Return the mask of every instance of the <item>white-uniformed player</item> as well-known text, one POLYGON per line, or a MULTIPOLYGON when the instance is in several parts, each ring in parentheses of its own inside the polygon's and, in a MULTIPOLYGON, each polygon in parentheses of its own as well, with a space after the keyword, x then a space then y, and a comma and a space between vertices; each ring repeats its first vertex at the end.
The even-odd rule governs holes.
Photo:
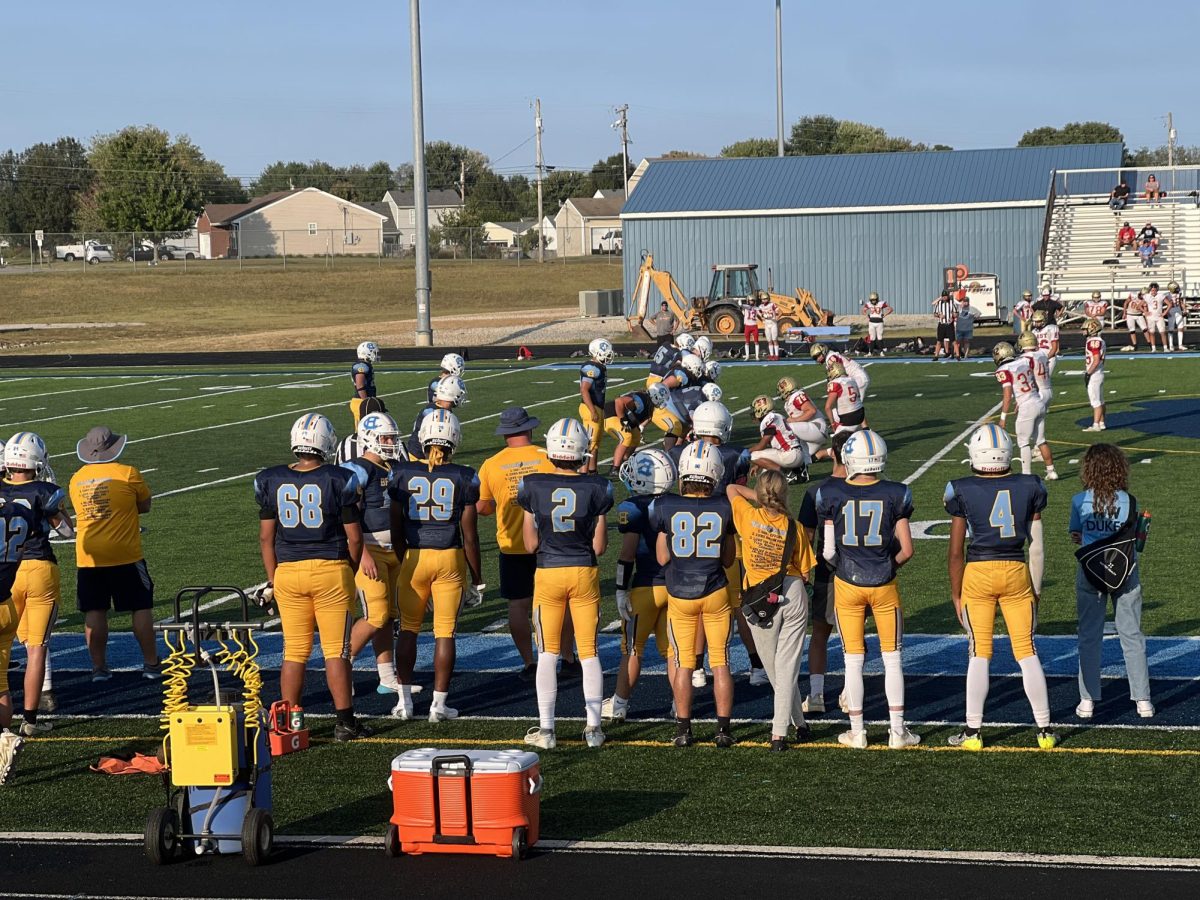
POLYGON ((1183 296, 1180 286, 1177 282, 1171 281, 1168 286, 1168 309, 1166 319, 1167 331, 1167 344, 1169 348, 1178 351, 1185 351, 1184 338, 1187 312, 1186 301, 1183 296))
POLYGON ((883 340, 884 326, 884 319, 894 311, 892 307, 886 301, 882 301, 878 293, 873 291, 862 305, 862 313, 867 319, 867 337, 868 353, 873 355, 876 351, 882 356, 884 352, 883 340))
POLYGON ((1046 353, 1048 363, 1047 367, 1049 376, 1052 376, 1057 364, 1060 347, 1060 331, 1058 325, 1051 322, 1044 311, 1036 310, 1031 320, 1032 330, 1037 339, 1038 346, 1046 353))
POLYGON ((1158 283, 1153 281, 1142 295, 1146 305, 1147 334, 1151 352, 1158 352, 1156 334, 1160 337, 1164 352, 1167 348, 1167 333, 1165 315, 1167 308, 1167 295, 1160 291, 1158 283))
POLYGON ((1101 334, 1102 330, 1100 322, 1090 318, 1084 323, 1085 343, 1085 378, 1087 394, 1093 413, 1093 424, 1083 429, 1085 431, 1097 432, 1106 430, 1104 394, 1103 390, 1105 371, 1106 344, 1101 334))
POLYGON ((833 360, 827 364, 828 381, 825 408, 825 418, 834 425, 834 434, 844 431, 856 431, 866 427, 866 416, 862 390, 854 378, 850 376, 839 361, 833 360))
MULTIPOLYGON (((1003 399, 999 419, 1001 427, 1005 427, 1010 409, 1015 403, 1016 409, 1015 434, 1020 453, 1023 474, 1032 474, 1032 452, 1035 444, 1039 421, 1044 415, 1046 408, 1037 387, 1037 383, 1031 360, 1017 355, 1012 345, 1006 342, 999 342, 993 349, 993 359, 997 367, 995 375, 1003 390, 1003 399)), ((1058 478, 1048 446, 1044 444, 1038 447, 1047 466, 1046 480, 1054 480, 1058 478)))
POLYGON ((779 398, 783 401, 783 411, 790 429, 804 443, 811 459, 819 458, 829 440, 829 425, 823 414, 805 391, 799 388, 793 378, 785 377, 778 381, 779 398))
POLYGON ((752 402, 752 414, 759 423, 760 440, 749 449, 752 466, 790 473, 795 470, 803 472, 802 480, 807 480, 806 466, 808 461, 806 449, 801 440, 791 431, 784 416, 773 408, 773 400, 765 395, 758 395, 752 402))
POLYGON ((1094 319, 1102 322, 1108 310, 1108 302, 1104 300, 1100 291, 1094 290, 1091 295, 1090 299, 1084 302, 1083 307, 1084 316, 1088 319, 1094 319))
POLYGON ((1031 291, 1027 290, 1023 292, 1022 299, 1014 306, 1013 313, 1013 320, 1014 330, 1019 332, 1027 328, 1027 324, 1033 313, 1033 296, 1031 291))
POLYGON ((831 350, 823 344, 817 343, 810 348, 810 355, 813 360, 823 365, 829 375, 832 364, 840 363, 846 375, 853 379, 858 386, 861 393, 865 395, 869 389, 870 378, 864 367, 857 362, 836 351, 831 350))
POLYGON ((1128 345, 1122 348, 1121 352, 1134 352, 1137 347, 1137 334, 1140 332, 1144 334, 1148 344, 1150 339, 1147 329, 1146 314, 1146 304, 1141 292, 1130 292, 1124 304, 1123 311, 1128 330, 1130 341, 1128 345))

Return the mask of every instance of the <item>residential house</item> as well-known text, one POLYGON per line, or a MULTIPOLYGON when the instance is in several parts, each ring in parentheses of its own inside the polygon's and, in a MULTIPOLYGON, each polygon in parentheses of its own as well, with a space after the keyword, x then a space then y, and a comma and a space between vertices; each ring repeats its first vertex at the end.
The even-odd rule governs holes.
POLYGON ((613 239, 621 230, 620 212, 624 204, 624 192, 597 192, 597 196, 567 199, 555 217, 558 256, 584 256, 604 252, 613 252, 618 244, 613 239), (615 194, 615 196, 603 196, 603 194, 615 194))
MULTIPOLYGON (((411 247, 415 245, 416 224, 414 200, 414 192, 393 190, 386 192, 382 201, 390 207, 392 219, 397 228, 397 241, 401 246, 411 247)), ((458 193, 452 190, 440 190, 428 190, 426 196, 430 228, 441 227, 444 217, 449 213, 462 211, 463 203, 458 193)))
POLYGON ((382 228, 384 251, 386 255, 398 254, 409 245, 402 243, 400 231, 394 220, 391 206, 383 201, 362 202, 360 205, 384 217, 382 228))
POLYGON ((519 247, 521 239, 528 232, 537 230, 538 224, 534 218, 515 221, 503 222, 486 222, 482 225, 486 236, 485 240, 489 244, 507 247, 519 247))

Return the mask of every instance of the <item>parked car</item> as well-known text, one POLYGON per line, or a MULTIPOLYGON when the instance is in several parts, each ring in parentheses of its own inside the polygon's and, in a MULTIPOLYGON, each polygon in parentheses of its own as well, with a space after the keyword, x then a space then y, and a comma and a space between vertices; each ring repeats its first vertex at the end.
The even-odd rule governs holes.
POLYGON ((155 260, 155 251, 153 245, 141 245, 127 251, 123 257, 126 262, 151 261, 155 260))
POLYGON ((159 249, 159 258, 170 260, 180 259, 191 260, 195 259, 199 256, 194 249, 185 248, 174 244, 162 244, 159 249))
POLYGON ((55 246, 55 258, 67 262, 72 262, 78 259, 84 259, 90 262, 93 250, 97 248, 103 248, 108 252, 108 257, 97 261, 113 261, 111 248, 94 239, 90 239, 82 243, 55 246))
POLYGON ((600 238, 598 244, 598 251, 605 253, 621 253, 623 250, 623 234, 621 229, 616 229, 605 232, 600 238))
POLYGON ((114 262, 115 258, 112 247, 104 244, 94 244, 86 248, 85 258, 88 264, 93 265, 103 262, 114 262))

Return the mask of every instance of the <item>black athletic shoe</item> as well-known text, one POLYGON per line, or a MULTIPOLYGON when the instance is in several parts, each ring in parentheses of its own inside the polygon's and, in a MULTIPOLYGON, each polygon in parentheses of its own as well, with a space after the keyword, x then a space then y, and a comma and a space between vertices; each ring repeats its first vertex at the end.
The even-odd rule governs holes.
POLYGON ((577 659, 571 662, 561 661, 559 675, 560 680, 572 680, 581 678, 582 670, 580 661, 577 659))
POLYGON ((770 752, 782 752, 788 750, 788 743, 786 739, 778 738, 773 738, 770 743, 770 752))
POLYGON ((686 732, 677 734, 676 735, 673 740, 673 745, 678 748, 684 748, 692 746, 694 742, 694 737, 690 730, 686 732))
POLYGON ((736 742, 732 734, 726 731, 718 731, 714 739, 714 743, 717 748, 725 749, 733 746, 736 742))
POLYGON ((812 740, 812 732, 807 726, 796 728, 796 732, 795 743, 805 743, 812 740))
POLYGON ((374 735, 374 730, 359 720, 356 719, 349 725, 339 722, 335 724, 334 733, 334 739, 339 742, 347 742, 358 739, 370 737, 374 735))
POLYGON ((518 675, 519 679, 525 683, 533 683, 536 677, 537 667, 537 663, 531 663, 524 666, 518 675))

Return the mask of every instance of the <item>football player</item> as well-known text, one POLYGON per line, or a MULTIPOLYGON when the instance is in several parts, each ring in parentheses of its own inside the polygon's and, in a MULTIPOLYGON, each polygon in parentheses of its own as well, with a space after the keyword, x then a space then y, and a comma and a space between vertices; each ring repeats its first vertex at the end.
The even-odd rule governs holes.
POLYGON ((1027 324, 1033 312, 1033 296, 1031 291, 1027 290, 1022 293, 1022 299, 1014 306, 1013 313, 1013 320, 1014 330, 1018 332, 1023 331, 1027 329, 1027 324))
POLYGON ((626 717, 629 702, 640 676, 643 653, 650 634, 654 635, 659 654, 666 660, 669 683, 673 683, 676 662, 668 641, 666 617, 667 613, 667 592, 662 567, 656 558, 657 534, 651 525, 650 511, 655 501, 668 493, 675 483, 677 472, 675 464, 665 452, 656 448, 647 448, 634 454, 621 468, 619 476, 631 495, 617 507, 618 530, 622 537, 616 572, 616 601, 622 629, 621 656, 614 695, 603 702, 602 717, 622 722, 626 717))
POLYGON ((852 729, 837 736, 841 745, 862 750, 869 745, 863 719, 865 642, 865 617, 869 608, 876 623, 885 673, 885 692, 889 708, 889 748, 913 747, 920 739, 904 725, 904 682, 901 657, 903 614, 896 578, 897 570, 910 560, 914 551, 909 524, 913 509, 911 490, 903 484, 879 478, 887 463, 887 445, 876 432, 865 430, 851 434, 844 444, 841 455, 846 474, 845 480, 829 479, 819 488, 815 499, 817 515, 823 529, 822 554, 834 572, 833 584, 835 613, 845 652, 845 695, 852 729))
POLYGON ((1017 357, 1011 343, 999 342, 993 349, 993 361, 997 367, 995 375, 1002 387, 1003 397, 999 418, 1000 428, 1005 428, 1010 408, 1016 402, 1016 441, 1019 448, 1023 473, 1030 474, 1032 470, 1032 450, 1037 446, 1047 467, 1046 480, 1056 480, 1058 476, 1054 468, 1053 457, 1044 437, 1044 418, 1049 405, 1038 390, 1034 361, 1026 357, 1017 357))
POLYGON ((794 477, 802 481, 807 481, 807 454, 803 443, 790 429, 783 415, 774 410, 772 398, 759 394, 751 403, 752 414, 759 423, 760 439, 750 450, 752 466, 782 471, 790 476, 794 472, 798 474, 794 477))
POLYGON ((689 747, 694 741, 691 726, 692 682, 697 630, 703 628, 714 674, 714 695, 718 725, 715 741, 717 747, 726 748, 735 744, 730 725, 733 702, 733 683, 728 663, 728 646, 732 628, 725 570, 736 560, 732 512, 728 499, 713 493, 725 474, 718 450, 706 442, 696 440, 682 452, 678 468, 680 495, 662 496, 651 509, 651 524, 657 533, 656 553, 659 563, 664 566, 668 600, 668 635, 678 666, 672 683, 676 713, 675 747, 689 747))
POLYGON ((860 393, 865 395, 870 385, 870 378, 864 366, 841 353, 829 349, 826 345, 819 343, 814 343, 810 349, 810 355, 812 359, 825 367, 828 376, 832 377, 831 366, 835 363, 841 363, 844 375, 848 375, 858 386, 860 393))
POLYGON ((868 300, 862 304, 862 313, 867 319, 867 339, 868 355, 873 355, 876 351, 882 357, 885 351, 883 343, 884 325, 884 319, 895 311, 887 301, 881 301, 879 294, 873 291, 869 296, 868 300))
POLYGON ((1000 608, 1039 732, 1038 745, 1051 750, 1059 741, 1050 728, 1050 711, 1046 679, 1034 646, 1038 599, 1041 591, 1044 563, 1042 514, 1047 502, 1046 488, 1036 476, 1011 473, 1012 443, 1004 429, 990 423, 975 430, 968 444, 972 475, 948 482, 943 503, 952 517, 948 562, 952 601, 956 615, 969 636, 969 662, 966 680, 966 729, 948 740, 951 745, 970 750, 983 749, 982 717, 989 686, 989 673, 996 609, 1000 608), (1027 565, 1024 547, 1029 546, 1027 565))
POLYGON ((1167 296, 1168 304, 1166 327, 1167 327, 1167 344, 1169 349, 1181 352, 1185 351, 1184 338, 1187 314, 1187 303, 1177 282, 1173 281, 1169 283, 1167 296))
POLYGON ((528 474, 518 488, 517 502, 525 511, 523 527, 526 548, 537 554, 533 607, 535 634, 539 653, 536 679, 539 725, 530 729, 524 742, 545 750, 556 747, 555 720, 559 660, 564 616, 570 607, 581 670, 587 723, 582 737, 589 748, 600 748, 606 739, 600 724, 603 699, 603 674, 597 648, 600 602, 598 558, 604 554, 607 546, 606 514, 613 504, 613 488, 606 479, 582 473, 590 440, 580 421, 562 418, 546 434, 546 455, 555 468, 553 472, 528 474))
POLYGON ((1097 319, 1089 319, 1084 322, 1085 344, 1085 383, 1089 402, 1093 412, 1093 422, 1091 426, 1085 427, 1084 431, 1097 432, 1106 430, 1104 391, 1106 344, 1102 336, 1102 325, 1097 319))
POLYGON ((834 360, 827 365, 827 393, 824 412, 827 420, 833 423, 835 434, 841 431, 854 431, 867 428, 863 389, 847 371, 841 362, 834 360))
POLYGON ((1086 319, 1096 320, 1102 322, 1108 310, 1108 303, 1104 300, 1101 292, 1095 289, 1091 294, 1090 299, 1084 302, 1083 307, 1083 312, 1086 319))
MULTIPOLYGON (((1032 330, 1037 340, 1037 346, 1047 355, 1047 386, 1052 377, 1057 364, 1060 348, 1060 333, 1059 326, 1049 319, 1046 313, 1041 310, 1036 310, 1031 318, 1032 330)), ((1045 401, 1049 404, 1049 397, 1045 401)))
POLYGON ((294 705, 300 705, 306 665, 311 652, 315 622, 325 660, 325 674, 336 716, 334 738, 341 742, 369 736, 374 732, 354 716, 349 653, 355 573, 362 555, 362 536, 358 508, 361 489, 353 472, 327 462, 337 449, 337 436, 327 417, 311 412, 297 419, 291 428, 290 447, 297 461, 264 469, 254 480, 254 495, 260 510, 260 548, 267 579, 263 601, 276 604, 283 632, 284 651, 280 677, 282 698, 294 705))
POLYGON ((354 659, 369 640, 372 644, 376 656, 379 681, 377 692, 384 694, 398 692, 391 624, 397 617, 397 593, 401 567, 391 536, 391 503, 387 488, 394 464, 402 460, 399 427, 393 418, 385 413, 366 413, 360 421, 356 434, 357 456, 341 464, 353 473, 362 491, 359 506, 359 523, 363 534, 364 550, 355 579, 361 615, 351 631, 350 658, 354 659))
POLYGON ((1140 331, 1145 337, 1147 344, 1151 343, 1146 319, 1147 305, 1141 292, 1135 292, 1131 291, 1126 298, 1123 309, 1123 313, 1129 334, 1130 342, 1127 346, 1121 348, 1121 352, 1134 352, 1137 348, 1137 336, 1140 331))
POLYGON ((421 423, 420 436, 424 460, 399 463, 392 471, 388 491, 391 501, 391 538, 393 546, 405 548, 399 576, 399 599, 401 632, 397 640, 398 701, 391 715, 405 721, 413 715, 411 688, 417 653, 417 640, 427 608, 432 606, 434 639, 434 684, 428 721, 439 722, 458 717, 458 711, 446 704, 456 659, 455 634, 461 604, 476 605, 482 598, 483 588, 475 503, 479 500, 479 480, 474 469, 450 461, 462 438, 458 419, 448 410, 436 409, 421 423), (464 575, 470 575, 470 586, 464 584, 464 575))
POLYGON ((1057 474, 1051 475, 1054 469, 1052 452, 1046 438, 1046 422, 1053 398, 1051 375, 1053 370, 1053 361, 1046 351, 1039 346, 1036 338, 1032 332, 1023 332, 1018 338, 1018 348, 1021 352, 1022 358, 1027 359, 1030 363, 1041 400, 1042 408, 1034 427, 1033 443, 1047 466, 1047 479, 1053 480, 1057 479, 1057 474))
POLYGON ((666 403, 659 405, 656 401, 651 420, 653 424, 663 432, 663 444, 665 449, 670 450, 677 442, 683 438, 690 423, 689 418, 684 408, 682 391, 695 384, 700 383, 704 375, 704 363, 700 357, 692 353, 683 353, 677 366, 663 378, 661 385, 668 391, 666 403))
POLYGON ((824 448, 829 439, 829 425, 823 414, 803 389, 799 388, 795 380, 789 377, 779 379, 777 386, 779 399, 783 400, 783 411, 789 428, 804 444, 811 459, 819 459, 829 454, 824 448))
POLYGON ((713 341, 707 336, 703 335, 695 339, 691 352, 705 362, 711 359, 714 349, 713 341))
POLYGON ((1167 332, 1165 318, 1167 294, 1160 292, 1158 282, 1151 282, 1146 292, 1142 295, 1147 309, 1146 316, 1147 328, 1146 333, 1152 352, 1158 352, 1158 345, 1156 341, 1161 342, 1164 353, 1167 348, 1167 332))
POLYGON ((66 494, 58 485, 42 480, 46 471, 48 457, 44 441, 34 432, 19 432, 3 446, 3 461, 6 475, 0 487, 0 497, 13 504, 25 506, 31 512, 22 560, 10 592, 20 621, 16 636, 26 648, 27 666, 24 680, 23 721, 18 731, 23 738, 51 730, 50 723, 37 721, 39 710, 52 711, 56 705, 49 683, 49 646, 51 633, 57 618, 61 595, 58 566, 50 540, 51 528, 64 537, 74 536, 73 522, 65 509, 66 494))
POLYGON ((695 410, 701 403, 711 400, 720 400, 723 393, 717 383, 721 372, 721 364, 713 359, 705 362, 698 377, 688 373, 689 377, 687 383, 673 392, 676 399, 676 407, 684 413, 689 422, 692 418, 695 410))
POLYGON ((32 510, 22 504, 11 501, 0 494, 0 785, 7 783, 12 776, 17 758, 23 746, 21 734, 9 730, 13 719, 12 700, 8 682, 12 644, 17 632, 20 617, 11 595, 11 589, 17 577, 26 541, 33 527, 32 510))
POLYGON ((582 401, 579 406, 579 415, 588 437, 588 456, 585 462, 584 473, 593 475, 597 473, 599 443, 603 428, 603 413, 606 399, 607 367, 617 355, 610 341, 599 337, 589 343, 588 352, 590 359, 580 367, 579 393, 582 401))
POLYGON ((776 362, 779 358, 779 308, 772 300, 768 292, 760 291, 758 296, 759 300, 759 317, 762 323, 764 335, 768 345, 768 360, 776 362))
POLYGON ((609 475, 620 470, 625 458, 641 444, 643 426, 651 420, 656 408, 667 405, 669 393, 665 387, 655 384, 648 389, 625 394, 604 403, 604 430, 618 440, 609 475))
POLYGON ((427 405, 432 406, 434 403, 437 386, 447 377, 463 378, 466 370, 466 362, 460 354, 454 353, 449 353, 444 355, 441 361, 439 374, 430 383, 427 390, 427 405))
POLYGON ((349 403, 355 430, 363 413, 362 404, 367 398, 375 397, 377 393, 374 377, 374 364, 381 359, 381 350, 374 341, 364 341, 358 345, 356 354, 357 359, 350 369, 354 391, 354 398, 349 403))
MULTIPOLYGON (((356 429, 339 443, 335 459, 339 465, 349 462, 361 455, 358 438, 358 433, 356 429)), ((363 401, 360 414, 364 417, 373 413, 387 413, 386 407, 383 401, 376 396, 363 401)), ((407 458, 406 451, 402 442, 396 449, 401 458, 407 458)))
POLYGON ((422 409, 415 418, 410 435, 405 445, 406 454, 410 460, 420 460, 424 458, 419 435, 421 427, 426 417, 436 410, 453 411, 465 401, 467 394, 465 383, 456 376, 447 376, 440 381, 435 391, 433 404, 422 409))
POLYGON ((673 344, 664 344, 658 347, 650 363, 649 372, 646 382, 647 388, 663 380, 677 367, 682 354, 691 352, 695 342, 691 335, 685 332, 677 335, 673 344))

